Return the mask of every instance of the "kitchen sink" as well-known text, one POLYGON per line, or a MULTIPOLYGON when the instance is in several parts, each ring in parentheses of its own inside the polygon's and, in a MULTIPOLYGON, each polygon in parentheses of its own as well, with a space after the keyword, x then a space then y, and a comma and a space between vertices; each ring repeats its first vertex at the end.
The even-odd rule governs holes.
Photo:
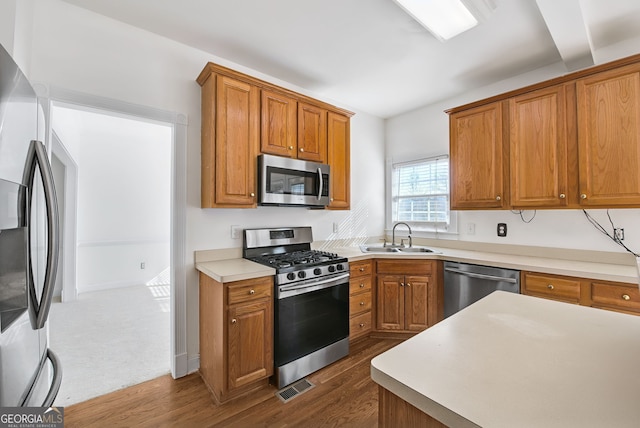
POLYGON ((424 247, 386 247, 378 245, 373 245, 369 246, 365 245, 361 245, 360 248, 363 253, 438 253, 430 248, 424 247))

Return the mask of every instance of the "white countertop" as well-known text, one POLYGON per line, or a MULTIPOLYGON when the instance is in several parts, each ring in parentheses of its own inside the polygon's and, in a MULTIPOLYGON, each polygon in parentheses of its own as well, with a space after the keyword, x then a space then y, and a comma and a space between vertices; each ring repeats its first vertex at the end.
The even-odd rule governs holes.
MULTIPOLYGON (((454 261, 521 270, 528 270, 544 273, 619 282, 638 283, 638 271, 636 265, 630 265, 571 260, 559 258, 529 256, 491 252, 466 250, 428 246, 438 253, 363 253, 358 246, 352 247, 329 248, 329 251, 337 253, 353 261, 377 258, 396 259, 430 259, 454 261)), ((265 276, 275 275, 275 270, 242 258, 240 254, 230 256, 231 252, 224 253, 222 257, 229 257, 221 260, 208 261, 208 251, 202 251, 200 257, 196 257, 196 269, 221 282, 228 282, 265 276)))
POLYGON ((242 280, 275 275, 275 269, 241 258, 236 258, 213 261, 196 262, 196 269, 219 282, 224 283, 242 280))
POLYGON ((563 427, 639 427, 640 421, 640 317, 505 292, 495 292, 432 327, 373 359, 371 363, 371 376, 374 381, 411 404, 450 427, 563 427))

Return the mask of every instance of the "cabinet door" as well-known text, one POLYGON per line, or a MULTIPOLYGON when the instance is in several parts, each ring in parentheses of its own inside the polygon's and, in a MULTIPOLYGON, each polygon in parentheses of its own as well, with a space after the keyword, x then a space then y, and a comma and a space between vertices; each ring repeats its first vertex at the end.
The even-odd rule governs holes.
POLYGON ((259 89, 249 84, 224 76, 217 76, 216 113, 215 174, 216 179, 215 188, 215 203, 224 206, 255 206, 257 156, 259 141, 259 89))
POLYGON ((502 102, 495 103, 451 114, 450 119, 450 169, 451 209, 492 208, 501 208, 505 206, 505 184, 503 178, 503 111, 502 102))
POLYGON ((350 209, 350 118, 333 112, 328 112, 328 163, 330 166, 330 203, 328 208, 333 209, 350 209))
POLYGON ((562 207, 567 205, 568 180, 567 171, 568 142, 566 128, 566 92, 564 84, 528 93, 509 100, 510 143, 510 202, 513 207, 562 207))
POLYGON ((405 297, 405 324, 404 329, 411 331, 420 331, 426 329, 429 325, 430 288, 430 277, 426 276, 406 276, 404 289, 405 297))
POLYGON ((297 137, 297 104, 295 100, 278 93, 266 90, 262 90, 261 102, 261 152, 264 153, 289 157, 296 157, 297 147, 296 139, 297 137))
POLYGON ((403 287, 404 276, 400 275, 379 275, 377 281, 377 317, 377 329, 382 330, 404 330, 404 296, 403 287))
POLYGON ((246 304, 229 307, 227 312, 228 344, 227 359, 229 388, 235 388, 269 376, 273 373, 273 321, 271 300, 263 300, 246 304))
POLYGON ((297 157, 301 159, 323 163, 327 162, 327 110, 311 105, 303 103, 298 103, 298 150, 297 157))
POLYGON ((640 65, 636 64, 604 72, 576 81, 578 132, 580 204, 584 206, 640 206, 640 65))

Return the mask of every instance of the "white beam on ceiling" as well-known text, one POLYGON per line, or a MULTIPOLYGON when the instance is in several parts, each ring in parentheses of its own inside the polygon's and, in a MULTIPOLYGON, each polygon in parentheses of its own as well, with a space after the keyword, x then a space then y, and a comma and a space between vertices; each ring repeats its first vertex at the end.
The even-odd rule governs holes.
POLYGON ((583 15, 580 0, 536 0, 539 9, 557 48, 568 70, 572 71, 594 65, 593 51, 589 33, 583 15))

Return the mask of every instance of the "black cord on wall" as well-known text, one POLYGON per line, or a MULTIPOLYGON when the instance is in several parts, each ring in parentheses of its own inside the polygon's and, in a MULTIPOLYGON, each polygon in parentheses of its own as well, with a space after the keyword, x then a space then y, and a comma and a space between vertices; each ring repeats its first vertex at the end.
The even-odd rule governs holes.
POLYGON ((610 215, 609 210, 607 210, 607 215, 610 223, 613 230, 611 234, 590 215, 583 208, 583 212, 589 222, 599 231, 605 235, 617 244, 624 248, 628 252, 632 254, 636 257, 640 257, 640 255, 630 249, 619 239, 615 235, 615 226, 610 215))

